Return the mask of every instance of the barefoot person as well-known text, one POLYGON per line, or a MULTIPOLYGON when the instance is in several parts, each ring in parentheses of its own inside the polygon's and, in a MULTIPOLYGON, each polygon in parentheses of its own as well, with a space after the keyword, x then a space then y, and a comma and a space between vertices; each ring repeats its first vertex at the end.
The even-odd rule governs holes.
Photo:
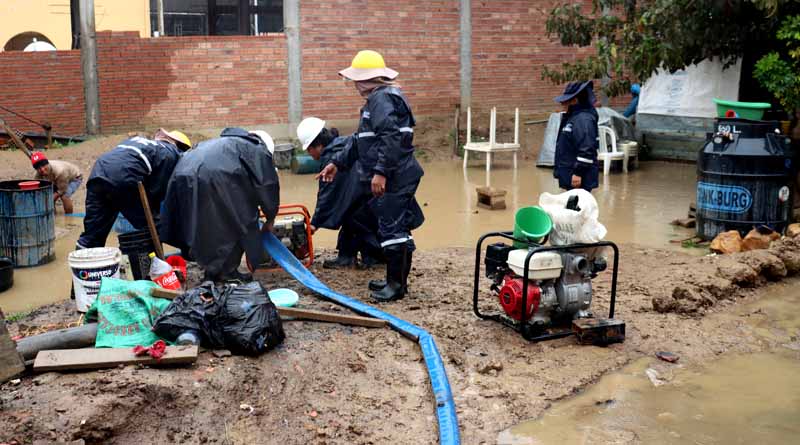
MULTIPOLYGON (((369 210, 367 204, 372 196, 369 182, 364 182, 358 173, 360 168, 357 161, 353 168, 339 172, 333 182, 326 182, 320 179, 316 207, 311 221, 312 233, 321 228, 339 231, 336 248, 338 253, 336 258, 323 260, 323 268, 369 267, 379 262, 382 256, 381 247, 377 240, 377 221, 369 210), (361 263, 356 262, 359 251, 361 255, 361 263)), ((315 117, 305 118, 298 126, 297 134, 303 148, 313 159, 321 161, 321 165, 327 165, 335 155, 353 143, 354 137, 339 137, 336 129, 325 128, 325 121, 315 117)))
POLYGON ((370 184, 373 196, 368 205, 378 222, 378 236, 387 264, 386 281, 370 281, 371 297, 378 302, 386 302, 403 298, 407 291, 407 280, 415 247, 411 232, 422 224, 424 217, 414 195, 425 172, 414 157, 413 132, 415 121, 411 108, 401 90, 394 80, 398 76, 397 72, 386 67, 383 57, 375 51, 360 51, 354 58, 349 68, 339 71, 341 76, 354 82, 355 88, 366 101, 360 112, 360 119, 355 142, 350 148, 337 154, 318 176, 329 182, 333 181, 338 169, 352 168, 356 161, 360 162, 362 179, 370 184))
POLYGON ((74 206, 71 198, 83 182, 82 171, 75 165, 65 161, 55 160, 49 161, 43 152, 33 152, 31 155, 31 161, 34 169, 37 171, 35 179, 50 181, 53 185, 54 197, 54 202, 61 201, 66 215, 74 212, 74 206))

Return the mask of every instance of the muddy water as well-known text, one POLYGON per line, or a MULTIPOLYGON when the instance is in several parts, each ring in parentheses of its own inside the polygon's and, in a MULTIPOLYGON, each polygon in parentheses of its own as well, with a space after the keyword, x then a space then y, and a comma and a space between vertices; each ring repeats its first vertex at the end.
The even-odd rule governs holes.
POLYGON ((511 445, 570 443, 580 444, 611 443, 696 444, 797 443, 800 435, 800 343, 797 339, 800 328, 800 316, 797 312, 800 299, 796 280, 788 285, 778 286, 758 302, 738 309, 740 313, 759 314, 750 324, 758 335, 783 345, 772 351, 755 354, 725 356, 701 366, 679 367, 669 382, 656 387, 645 375, 645 370, 653 363, 651 358, 642 359, 616 373, 608 375, 577 397, 558 403, 539 419, 520 424, 498 435, 498 444, 511 445))
MULTIPOLYGON (((550 169, 536 168, 532 162, 521 162, 516 173, 510 167, 510 161, 494 162, 490 180, 492 186, 507 190, 507 210, 491 211, 477 208, 475 187, 486 185, 486 175, 482 163, 470 168, 465 175, 459 162, 441 162, 424 164, 426 175, 423 179, 417 197, 426 215, 426 223, 414 234, 417 245, 424 250, 452 246, 473 247, 478 237, 485 232, 512 229, 514 212, 517 207, 537 204, 541 192, 559 192, 550 169)), ((600 207, 601 220, 608 229, 607 239, 619 242, 631 242, 653 247, 681 248, 667 241, 691 236, 691 231, 670 226, 669 221, 686 215, 689 203, 693 200, 695 175, 693 165, 649 162, 628 174, 612 173, 594 193, 600 207)), ((56 244, 57 260, 47 265, 33 268, 15 270, 15 284, 13 288, 0 294, 0 306, 8 314, 27 310, 68 297, 71 281, 66 259, 82 229, 81 219, 58 215, 56 222, 59 236, 56 244)), ((287 171, 280 171, 282 203, 303 203, 313 212, 318 185, 311 175, 294 175, 287 171)), ((314 237, 315 247, 335 248, 336 232, 321 229, 314 237)), ((107 243, 116 247, 117 241, 112 235, 107 243)))
MULTIPOLYGON (((6 314, 10 314, 26 311, 47 304, 69 298, 72 280, 71 272, 67 264, 67 255, 74 250, 76 242, 83 228, 82 218, 67 217, 62 214, 56 214, 56 240, 55 245, 56 257, 54 261, 42 266, 14 269, 14 284, 12 288, 0 294, 0 306, 6 314)), ((118 246, 116 235, 112 233, 108 240, 108 246, 118 246)))
MULTIPOLYGON (((486 185, 486 173, 481 163, 469 168, 465 177, 460 162, 440 162, 423 164, 426 174, 416 195, 426 215, 425 224, 414 233, 416 243, 422 250, 452 246, 473 247, 479 236, 487 231, 512 230, 514 212, 518 207, 538 204, 539 195, 544 192, 555 193, 559 191, 550 169, 536 168, 532 162, 521 162, 516 173, 510 168, 510 162, 494 163, 490 180, 492 186, 507 190, 507 210, 489 211, 477 207, 476 187, 486 185)), ((628 174, 612 173, 593 193, 600 207, 600 220, 608 229, 607 239, 618 242, 631 242, 651 247, 680 247, 668 241, 692 236, 692 231, 668 225, 671 220, 686 217, 689 203, 694 201, 696 175, 693 165, 658 162, 641 163, 639 169, 628 174)), ((283 203, 298 202, 307 204, 312 212, 316 198, 317 184, 310 175, 298 176, 281 172, 281 198, 283 203)), ((336 232, 321 230, 315 237, 316 246, 335 247, 336 232)))

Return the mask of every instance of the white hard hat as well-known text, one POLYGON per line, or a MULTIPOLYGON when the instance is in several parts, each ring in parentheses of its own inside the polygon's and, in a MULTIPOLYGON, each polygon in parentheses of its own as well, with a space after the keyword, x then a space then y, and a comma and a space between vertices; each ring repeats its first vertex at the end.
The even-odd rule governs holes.
POLYGON ((301 121, 297 128, 297 136, 302 145, 302 150, 307 150, 309 146, 324 128, 326 123, 325 121, 315 117, 309 117, 301 121))
POLYGON ((273 140, 271 136, 265 131, 261 130, 254 130, 249 133, 256 136, 262 140, 266 146, 270 154, 273 155, 274 153, 274 149, 275 145, 273 140))

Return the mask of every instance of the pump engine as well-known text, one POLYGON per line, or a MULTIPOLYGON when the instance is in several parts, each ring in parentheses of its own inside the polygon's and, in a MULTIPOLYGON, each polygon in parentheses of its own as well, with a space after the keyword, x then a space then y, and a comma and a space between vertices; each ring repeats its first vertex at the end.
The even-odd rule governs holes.
POLYGON ((524 303, 526 330, 534 335, 540 333, 554 325, 569 323, 574 320, 593 317, 590 309, 592 298, 592 280, 600 272, 606 269, 606 261, 601 257, 592 257, 580 251, 546 251, 533 253, 529 261, 527 279, 527 297, 523 303, 523 296, 525 292, 525 260, 529 253, 529 248, 517 249, 505 243, 495 243, 487 247, 484 261, 487 278, 492 281, 491 288, 497 297, 503 310, 507 316, 518 322, 523 320, 523 305, 524 303))

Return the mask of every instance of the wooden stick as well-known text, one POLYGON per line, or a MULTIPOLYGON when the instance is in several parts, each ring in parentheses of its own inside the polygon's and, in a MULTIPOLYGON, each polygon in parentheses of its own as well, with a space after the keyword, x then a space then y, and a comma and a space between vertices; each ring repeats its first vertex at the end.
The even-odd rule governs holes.
MULTIPOLYGON (((340 314, 306 309, 283 307, 277 307, 278 313, 283 317, 291 317, 299 319, 327 322, 332 322, 347 325, 351 325, 375 328, 381 328, 387 326, 388 323, 384 320, 375 318, 351 315, 340 314)), ((181 295, 183 292, 157 287, 151 288, 151 295, 158 298, 173 299, 181 295)))
POLYGON ((198 345, 181 345, 179 346, 167 346, 165 354, 161 359, 156 359, 149 356, 135 356, 132 348, 91 348, 81 349, 47 350, 39 352, 34 363, 34 371, 38 372, 89 369, 112 368, 121 364, 164 365, 190 364, 196 362, 198 354, 198 345))
POLYGON ((141 182, 138 182, 138 186, 141 203, 142 203, 150 234, 154 245, 156 256, 161 259, 164 259, 163 249, 158 235, 152 215, 149 203, 144 186, 141 182))
POLYGON ((17 147, 30 159, 32 155, 25 144, 18 137, 12 128, 2 119, 0 119, 0 124, 3 128, 9 135, 9 136, 17 147))
POLYGON ((351 325, 374 328, 382 328, 387 326, 388 322, 385 320, 375 318, 350 315, 338 314, 327 312, 304 309, 284 307, 277 307, 278 313, 283 317, 292 317, 300 319, 337 323, 345 325, 351 325))

